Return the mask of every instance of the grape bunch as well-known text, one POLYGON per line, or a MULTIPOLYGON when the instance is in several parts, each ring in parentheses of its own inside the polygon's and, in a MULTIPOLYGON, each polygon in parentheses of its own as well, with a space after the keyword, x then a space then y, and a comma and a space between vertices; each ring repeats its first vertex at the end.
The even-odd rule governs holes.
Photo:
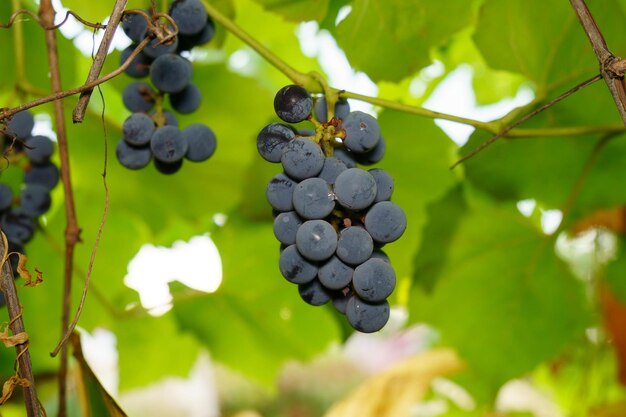
POLYGON ((326 101, 322 96, 315 102, 305 89, 295 84, 280 89, 275 98, 274 107, 277 114, 284 122, 293 123, 309 120, 316 126, 315 132, 299 132, 289 125, 273 122, 261 130, 257 138, 257 149, 264 159, 273 163, 281 163, 283 171, 271 179, 266 190, 266 196, 275 213, 274 234, 281 244, 279 267, 281 274, 290 282, 298 285, 299 294, 305 302, 317 306, 332 302, 335 308, 346 316, 352 327, 359 331, 368 333, 380 330, 389 320, 389 305, 387 300, 396 286, 396 276, 388 257, 381 249, 385 244, 397 240, 406 228, 406 217, 402 209, 390 200, 394 187, 393 178, 381 168, 363 169, 356 164, 370 165, 381 160, 385 149, 376 118, 359 111, 350 112, 348 101, 338 101, 334 109, 334 116, 328 120, 326 101), (311 115, 314 110, 316 121, 311 115))
MULTIPOLYGON (((7 177, 9 181, 0 181, 0 227, 7 237, 10 252, 17 252, 24 253, 24 245, 32 238, 37 227, 39 217, 48 211, 51 205, 51 198, 50 193, 59 181, 59 171, 57 166, 50 160, 55 148, 54 142, 48 137, 40 135, 33 135, 34 118, 31 112, 23 111, 14 115, 5 125, 0 133, 3 161, 9 164, 8 168, 3 169, 2 175, 7 177), (22 177, 18 171, 19 184, 15 184, 11 179, 17 177, 14 175, 16 169, 22 170, 22 177)), ((13 269, 17 269, 17 258, 12 255, 11 260, 13 269)))
POLYGON ((193 64, 180 54, 210 41, 214 33, 214 25, 200 0, 176 0, 170 5, 169 14, 178 27, 178 35, 168 43, 160 43, 155 34, 149 31, 149 25, 142 14, 126 14, 122 21, 122 27, 127 36, 135 43, 121 53, 121 63, 125 62, 140 42, 147 37, 152 38, 151 42, 131 63, 124 72, 134 78, 149 77, 151 84, 144 81, 133 82, 126 86, 122 96, 125 107, 133 113, 122 123, 123 137, 117 144, 116 155, 122 166, 134 170, 144 168, 153 160, 156 169, 163 174, 171 174, 180 170, 184 159, 194 162, 206 161, 214 154, 217 142, 214 132, 204 124, 194 123, 181 130, 174 114, 164 109, 163 104, 167 95, 172 110, 181 114, 189 114, 195 112, 201 104, 201 93, 198 87, 192 83, 193 64))

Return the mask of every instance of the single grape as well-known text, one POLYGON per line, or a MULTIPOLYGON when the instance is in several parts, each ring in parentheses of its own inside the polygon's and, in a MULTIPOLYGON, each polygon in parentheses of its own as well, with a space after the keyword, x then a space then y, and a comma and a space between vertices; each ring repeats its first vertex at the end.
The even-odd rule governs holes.
POLYGON ((176 23, 180 34, 185 35, 192 35, 198 33, 204 29, 207 21, 207 12, 200 0, 175 0, 170 7, 169 12, 170 15, 176 23))
POLYGON ((316 277, 318 269, 316 264, 305 259, 299 252, 295 244, 287 247, 281 252, 279 260, 279 268, 282 275, 289 281, 295 284, 303 284, 311 281, 316 277))
POLYGON ((28 138, 31 134, 32 130, 34 126, 34 117, 32 113, 28 111, 22 111, 13 115, 11 119, 7 122, 6 127, 6 132, 9 137, 15 136, 19 139, 24 139, 28 138))
POLYGON ((364 153, 374 149, 380 139, 380 129, 377 120, 372 116, 366 113, 359 111, 355 111, 348 114, 343 121, 341 128, 345 131, 346 135, 344 142, 345 147, 354 153, 364 153))
POLYGON ((152 158, 152 152, 148 146, 142 147, 134 147, 130 145, 124 140, 121 138, 116 147, 116 156, 121 165, 129 169, 134 169, 132 170, 140 169, 148 165, 148 164, 152 158))
POLYGON ((337 290, 347 287, 352 280, 354 269, 345 264, 337 257, 333 256, 327 261, 319 267, 318 276, 319 281, 328 289, 337 290))
POLYGON ((361 332, 366 333, 372 333, 381 330, 389 319, 390 312, 388 303, 386 300, 380 303, 375 304, 366 302, 356 296, 352 296, 347 303, 346 310, 346 315, 348 320, 352 327, 361 332))
POLYGON ((176 93, 181 91, 190 83, 192 74, 192 69, 188 61, 176 54, 169 53, 160 56, 153 61, 150 71, 150 78, 153 84, 160 90, 167 93, 176 93))
POLYGON ((296 245, 299 252, 306 258, 313 261, 323 261, 331 257, 335 252, 337 244, 337 233, 330 223, 323 220, 308 220, 301 225, 296 234, 296 245))
POLYGON ((324 161, 323 167, 321 171, 318 175, 318 177, 324 179, 329 185, 334 185, 338 175, 347 169, 347 167, 345 163, 336 157, 326 157, 324 161))
POLYGON ((13 192, 11 188, 6 184, 0 182, 0 211, 4 211, 10 208, 12 204, 13 200, 13 192))
MULTIPOLYGON (((130 63, 126 69, 125 68, 125 73, 131 77, 136 78, 142 78, 148 76, 152 59, 146 55, 141 51, 130 63)), ((128 59, 137 46, 135 43, 122 51, 120 59, 120 67, 128 59)))
POLYGON ((314 177, 322 170, 324 162, 324 155, 321 149, 317 144, 310 140, 302 138, 295 138, 285 145, 283 153, 281 157, 281 161, 284 171, 291 177, 298 180, 314 177))
POLYGON ((339 259, 350 265, 357 265, 361 264, 370 258, 374 247, 372 238, 366 230, 359 226, 351 226, 340 231, 336 252, 339 259))
MULTIPOLYGON (((318 121, 322 123, 328 122, 327 113, 327 108, 325 96, 320 98, 315 101, 315 116, 318 121)), ((350 105, 346 99, 340 99, 335 103, 334 117, 340 119, 344 119, 350 112, 350 105)))
POLYGON ((375 303, 383 301, 393 292, 396 282, 395 272, 390 264, 381 259, 370 259, 355 268, 353 278, 353 287, 356 293, 362 300, 375 303))
POLYGON ((188 149, 188 144, 181 130, 173 126, 166 126, 156 129, 150 141, 150 148, 154 156, 154 158, 162 162, 171 164, 180 160, 184 157, 188 149))
POLYGON ((32 163, 37 165, 47 163, 54 151, 54 142, 49 138, 45 136, 36 135, 38 136, 33 136, 27 139, 25 143, 26 154, 31 162, 32 163))
POLYGON ((295 211, 279 213, 274 220, 273 228, 275 237, 283 244, 288 245, 296 244, 296 234, 298 229, 302 224, 302 220, 295 211))
POLYGON ((151 117, 144 113, 134 113, 125 120, 122 127, 123 137, 128 144, 135 146, 143 146, 149 143, 155 130, 155 125, 151 117))
POLYGON ((329 215, 335 207, 335 203, 333 193, 329 184, 323 179, 315 177, 306 179, 300 182, 295 188, 293 194, 293 205, 297 213, 305 219, 321 219, 329 215))
POLYGON ((376 163, 383 159, 386 149, 385 139, 381 136, 376 146, 371 150, 365 153, 359 154, 353 154, 357 162, 363 165, 371 165, 376 163))
POLYGON ((287 143, 288 143, 295 138, 295 134, 290 127, 279 123, 271 123, 263 128, 258 134, 256 142, 258 152, 266 161, 276 163, 280 162, 283 151, 287 143))
POLYGON ((331 293, 325 288, 321 284, 317 279, 313 279, 313 280, 307 283, 298 285, 298 289, 299 293, 303 301, 304 301, 308 304, 315 306, 320 306, 326 304, 331 298, 331 293))
MULTIPOLYGON (((153 38, 150 42, 142 51, 148 58, 155 59, 166 54, 175 54, 178 47, 178 38, 174 38, 174 40, 171 40, 166 43, 160 43, 160 40, 157 38, 153 38)), ((172 28, 169 29, 172 30, 172 28)))
POLYGON ((289 85, 280 89, 277 93, 274 100, 274 108, 278 116, 283 120, 289 123, 298 123, 308 118, 311 113, 313 105, 313 100, 305 89, 297 85, 289 85))
POLYGON ((374 168, 367 171, 374 177, 377 187, 377 191, 376 196, 374 202, 386 201, 390 199, 392 195, 394 188, 394 181, 390 174, 386 171, 382 169, 378 168, 374 168))
POLYGON ((43 214, 51 207, 51 199, 49 191, 46 187, 38 185, 28 185, 22 190, 20 198, 20 207, 24 214, 34 219, 43 214))
POLYGON ((406 217, 402 209, 394 203, 387 201, 383 201, 375 204, 369 209, 365 217, 364 224, 366 229, 376 242, 387 243, 397 240, 403 233, 407 225, 406 217))
POLYGON ((156 159, 154 161, 154 165, 157 171, 163 174, 170 175, 175 173, 179 171, 183 163, 182 159, 171 163, 167 163, 156 159))
POLYGON ((37 184, 46 187, 48 190, 52 190, 58 182, 60 177, 59 169, 52 163, 46 163, 48 164, 34 165, 27 169, 24 175, 24 180, 25 184, 37 184))
POLYGON ((373 203, 377 193, 376 183, 374 177, 369 173, 359 168, 351 168, 342 172, 337 178, 335 182, 334 190, 337 201, 344 207, 353 210, 360 210, 368 207, 373 203))
POLYGON ((192 113, 198 109, 201 103, 202 96, 198 87, 194 84, 189 84, 182 91, 170 95, 169 98, 172 108, 179 113, 184 114, 188 114, 192 113))
POLYGON ((200 162, 206 160, 212 156, 216 149, 217 143, 215 135, 209 127, 203 124, 190 124, 186 129, 183 130, 183 134, 188 144, 188 148, 185 157, 189 160, 195 162, 200 162))
POLYGON ((153 89, 146 82, 133 82, 135 83, 128 84, 123 91, 122 97, 125 107, 132 112, 147 112, 151 110, 155 103, 154 99, 155 93, 153 89))
POLYGON ((127 14, 123 16, 122 23, 122 28, 124 32, 132 41, 137 42, 141 42, 146 35, 148 24, 146 20, 143 15, 137 14, 127 14))
POLYGON ((297 183, 293 180, 283 173, 281 173, 274 176, 270 181, 266 189, 266 196, 272 208, 281 212, 292 211, 293 209, 293 192, 297 183))

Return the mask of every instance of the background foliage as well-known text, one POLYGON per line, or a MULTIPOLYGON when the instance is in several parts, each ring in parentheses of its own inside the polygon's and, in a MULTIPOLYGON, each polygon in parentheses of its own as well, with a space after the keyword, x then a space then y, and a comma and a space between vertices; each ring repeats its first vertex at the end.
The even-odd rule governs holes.
MULTIPOLYGON (((409 312, 407 326, 427 322, 438 334, 432 345, 453 348, 467 367, 451 377, 473 395, 477 407, 464 413, 451 406, 445 414, 481 414, 494 410, 497 391, 510 379, 525 378, 544 391, 567 415, 608 415, 626 400, 616 376, 626 357, 623 326, 604 326, 611 322, 624 323, 624 310, 608 310, 599 290, 608 288, 618 305, 626 302, 623 243, 616 239, 614 260, 605 270, 597 239, 592 239, 585 256, 572 257, 565 242, 576 233, 622 235, 626 229, 618 220, 626 203, 626 143, 622 134, 605 141, 602 130, 622 123, 606 87, 598 81, 522 126, 530 137, 501 140, 454 171, 448 166, 491 135, 478 129, 462 147, 451 141, 432 119, 376 107, 388 152, 380 164, 396 178, 394 200, 406 210, 409 226, 401 241, 387 247, 401 283, 391 301, 409 312), (557 232, 547 233, 541 223, 543 210, 560 209, 565 214, 557 232), (529 198, 536 202, 533 213, 525 217, 515 204, 529 198), (573 127, 568 135, 556 136, 544 134, 557 127, 573 127), (600 126, 599 133, 579 134, 584 126, 600 126)), ((121 390, 144 386, 165 376, 188 374, 200 350, 207 349, 215 360, 273 392, 279 371, 290 358, 307 361, 350 336, 342 320, 331 308, 309 308, 279 275, 271 212, 264 196, 265 185, 278 169, 257 157, 254 141, 261 127, 276 119, 272 106, 274 92, 290 81, 240 41, 220 28, 217 41, 195 54, 194 81, 204 93, 200 111, 180 118, 183 125, 198 121, 212 126, 218 137, 218 151, 208 163, 187 165, 174 176, 162 176, 152 168, 130 173, 110 157, 107 174, 111 205, 93 274, 93 287, 79 326, 89 333, 100 326, 116 333, 121 390), (208 232, 221 253, 224 282, 215 294, 196 293, 176 282, 170 288, 176 300, 172 312, 153 318, 138 307, 127 312, 126 306, 139 302, 138 294, 123 284, 129 262, 144 243, 167 245, 208 232), (232 71, 228 59, 236 51, 247 51, 251 61, 244 71, 232 71), (212 221, 217 212, 229 216, 222 227, 212 221)), ((299 71, 322 70, 316 58, 304 55, 295 33, 301 22, 313 20, 333 36, 354 69, 366 73, 379 87, 381 96, 413 105, 423 104, 447 75, 461 66, 471 69, 476 102, 485 106, 513 96, 520 87, 531 89, 535 99, 489 126, 501 127, 598 72, 598 63, 569 3, 534 0, 291 0, 221 0, 211 2, 267 47, 299 71), (424 69, 437 60, 444 72, 434 77, 424 77, 424 69), (421 94, 412 94, 409 86, 416 78, 426 83, 421 94), (344 6, 352 7, 350 14, 336 25, 337 13, 344 6)), ((120 125, 128 115, 121 103, 121 91, 130 80, 123 75, 103 85, 107 138, 103 135, 101 99, 94 94, 86 122, 69 128, 73 182, 83 242, 77 249, 76 286, 82 282, 104 206, 102 179, 105 143, 111 152, 120 136, 120 125)), ((45 284, 21 293, 36 375, 54 373, 58 363, 48 355, 58 338, 64 220, 62 191, 57 187, 43 230, 27 247, 30 261, 45 273, 45 284)), ((27 73, 17 74, 12 63, 15 31, 0 29, 0 48, 5 58, 0 81, 0 103, 10 108, 35 95, 15 93, 26 82, 36 90, 50 90, 43 34, 35 22, 23 22, 27 73)), ((613 53, 625 55, 626 0, 588 1, 613 53)), ((67 88, 82 84, 91 63, 68 39, 59 37, 63 85, 67 88)), ((102 21, 110 12, 113 3, 64 0, 64 5, 90 21, 102 21)), ((11 375, 14 351, 0 350, 3 375, 11 375)), ((104 70, 112 71, 119 63, 119 51, 112 51, 104 70)), ((0 3, 0 22, 6 22, 11 12, 10 1, 0 3)), ((147 7, 147 1, 129 0, 129 8, 147 7)), ((32 1, 23 0, 21 6, 37 10, 32 1)), ((52 114, 50 104, 35 110, 52 114)), ((74 99, 64 102, 71 110, 74 99)))

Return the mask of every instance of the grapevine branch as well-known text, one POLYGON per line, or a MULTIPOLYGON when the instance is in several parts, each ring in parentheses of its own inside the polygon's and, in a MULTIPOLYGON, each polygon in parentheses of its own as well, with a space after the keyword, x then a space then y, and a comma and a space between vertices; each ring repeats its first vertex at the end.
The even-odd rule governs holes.
MULTIPOLYGON (((60 158, 60 168, 61 180, 63 185, 66 216, 65 243, 65 260, 62 310, 61 331, 64 332, 68 325, 71 305, 71 288, 75 246, 80 240, 80 230, 77 220, 72 186, 67 136, 63 103, 59 100, 55 100, 54 105, 55 126, 57 134, 60 158)), ((45 35, 52 90, 53 94, 62 91, 56 36, 56 31, 46 31, 45 35)), ((67 388, 67 374, 68 360, 67 347, 61 353, 60 365, 58 374, 59 382, 58 389, 59 405, 58 416, 63 417, 67 415, 67 404, 66 400, 67 388)), ((41 22, 46 25, 54 23, 55 11, 50 0, 42 0, 40 4, 39 15, 41 22)))
POLYGON ((603 75, 599 74, 583 82, 552 100, 546 103, 537 109, 527 114, 514 123, 508 126, 500 132, 483 142, 477 147, 455 162, 450 168, 453 169, 460 164, 479 153, 499 139, 507 135, 511 130, 544 111, 550 107, 566 98, 572 94, 589 85, 601 79, 603 75))
POLYGON ((600 66, 601 73, 612 95, 623 122, 626 126, 626 87, 623 82, 624 72, 624 68, 623 61, 620 62, 609 50, 605 40, 600 30, 591 13, 586 5, 584 0, 569 0, 576 13, 589 39, 600 66))
MULTIPOLYGON (((118 26, 121 20, 127 0, 116 0, 105 31, 104 36, 100 44, 99 48, 89 72, 86 83, 91 82, 97 79, 101 71, 108 52, 109 47, 118 26)), ((72 119, 74 123, 79 123, 83 121, 86 108, 89 102, 93 90, 85 90, 80 96, 72 115, 72 119)))
MULTIPOLYGON (((22 316, 22 308, 18 296, 13 276, 13 272, 8 261, 8 242, 4 233, 0 232, 0 251, 3 255, 0 275, 1 288, 4 294, 10 321, 9 326, 14 335, 25 333, 25 328, 22 316)), ((25 379, 28 383, 23 384, 24 401, 28 417, 40 417, 40 408, 36 390, 30 355, 28 348, 29 343, 27 339, 26 341, 15 346, 16 350, 18 369, 17 367, 18 377, 25 379)))
POLYGON ((0 24, 0 29, 7 29, 12 27, 16 23, 16 19, 21 15, 27 15, 35 21, 45 30, 55 30, 59 28, 65 24, 71 15, 75 18, 81 23, 86 26, 96 29, 105 29, 107 26, 100 23, 92 23, 86 20, 81 17, 76 13, 70 10, 67 11, 65 16, 63 20, 59 23, 55 25, 47 25, 43 23, 40 19, 33 11, 25 9, 16 9, 12 14, 9 19, 8 23, 4 24, 0 24))

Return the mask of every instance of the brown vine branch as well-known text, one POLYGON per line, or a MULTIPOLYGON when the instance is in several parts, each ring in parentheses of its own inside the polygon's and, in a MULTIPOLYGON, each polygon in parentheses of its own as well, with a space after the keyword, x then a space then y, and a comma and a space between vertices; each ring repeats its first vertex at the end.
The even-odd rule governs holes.
POLYGON ((599 74, 581 83, 554 99, 546 103, 537 109, 527 114, 495 135, 484 141, 480 145, 458 160, 449 169, 454 169, 455 167, 479 153, 499 139, 507 135, 511 130, 537 115, 576 92, 589 85, 601 79, 602 75, 599 74))
POLYGON ((84 85, 49 95, 20 105, 13 108, 8 108, 0 109, 0 121, 8 119, 17 113, 47 103, 81 93, 105 82, 121 74, 139 54, 150 42, 151 38, 146 38, 140 42, 123 64, 115 70, 100 78, 84 85))
MULTIPOLYGON (((78 225, 72 187, 68 145, 63 104, 61 100, 55 100, 54 107, 55 124, 59 147, 61 180, 63 185, 66 216, 65 243, 65 257, 61 328, 61 335, 68 326, 71 304, 71 288, 75 246, 80 240, 80 229, 78 225)), ((46 31, 45 36, 48 56, 52 93, 59 93, 62 89, 56 37, 56 31, 46 31)), ((58 395, 59 403, 58 416, 63 417, 67 416, 67 377, 68 357, 67 348, 64 348, 61 354, 58 376, 59 381, 58 388, 58 395)), ((50 0, 41 0, 39 14, 42 23, 51 25, 54 21, 55 11, 50 0)))
MULTIPOLYGON (((114 35, 123 15, 124 10, 128 0, 116 0, 112 11, 102 40, 87 77, 86 84, 97 79, 101 71, 108 53, 109 48, 114 35)), ((80 123, 84 120, 85 111, 90 99, 93 90, 85 90, 80 96, 72 115, 72 119, 74 123, 80 123)))
MULTIPOLYGON (((9 326, 13 335, 25 334, 25 328, 22 316, 22 308, 18 296, 13 277, 13 272, 8 261, 8 242, 4 233, 0 232, 0 251, 3 255, 2 260, 0 281, 2 290, 4 294, 8 311, 10 321, 9 326)), ((29 382, 22 385, 23 389, 25 406, 28 417, 40 417, 40 406, 36 391, 30 355, 28 348, 29 343, 27 339, 26 342, 15 345, 17 357, 17 376, 22 379, 29 382)))
POLYGON ((612 95, 623 122, 626 126, 626 88, 623 82, 623 65, 616 64, 617 59, 609 50, 605 40, 599 28, 587 6, 584 0, 569 0, 576 13, 589 39, 600 66, 601 73, 612 95), (620 75, 619 71, 621 67, 622 71, 620 75))
POLYGON ((70 10, 67 11, 65 16, 63 20, 59 23, 55 25, 45 25, 37 15, 33 11, 25 9, 19 9, 14 12, 10 17, 8 23, 4 24, 0 24, 0 29, 6 29, 11 28, 17 18, 21 15, 27 15, 35 21, 45 30, 55 30, 59 28, 65 24, 71 15, 75 18, 81 23, 86 26, 96 29, 105 29, 107 26, 100 23, 92 23, 86 20, 81 17, 76 13, 70 10))

